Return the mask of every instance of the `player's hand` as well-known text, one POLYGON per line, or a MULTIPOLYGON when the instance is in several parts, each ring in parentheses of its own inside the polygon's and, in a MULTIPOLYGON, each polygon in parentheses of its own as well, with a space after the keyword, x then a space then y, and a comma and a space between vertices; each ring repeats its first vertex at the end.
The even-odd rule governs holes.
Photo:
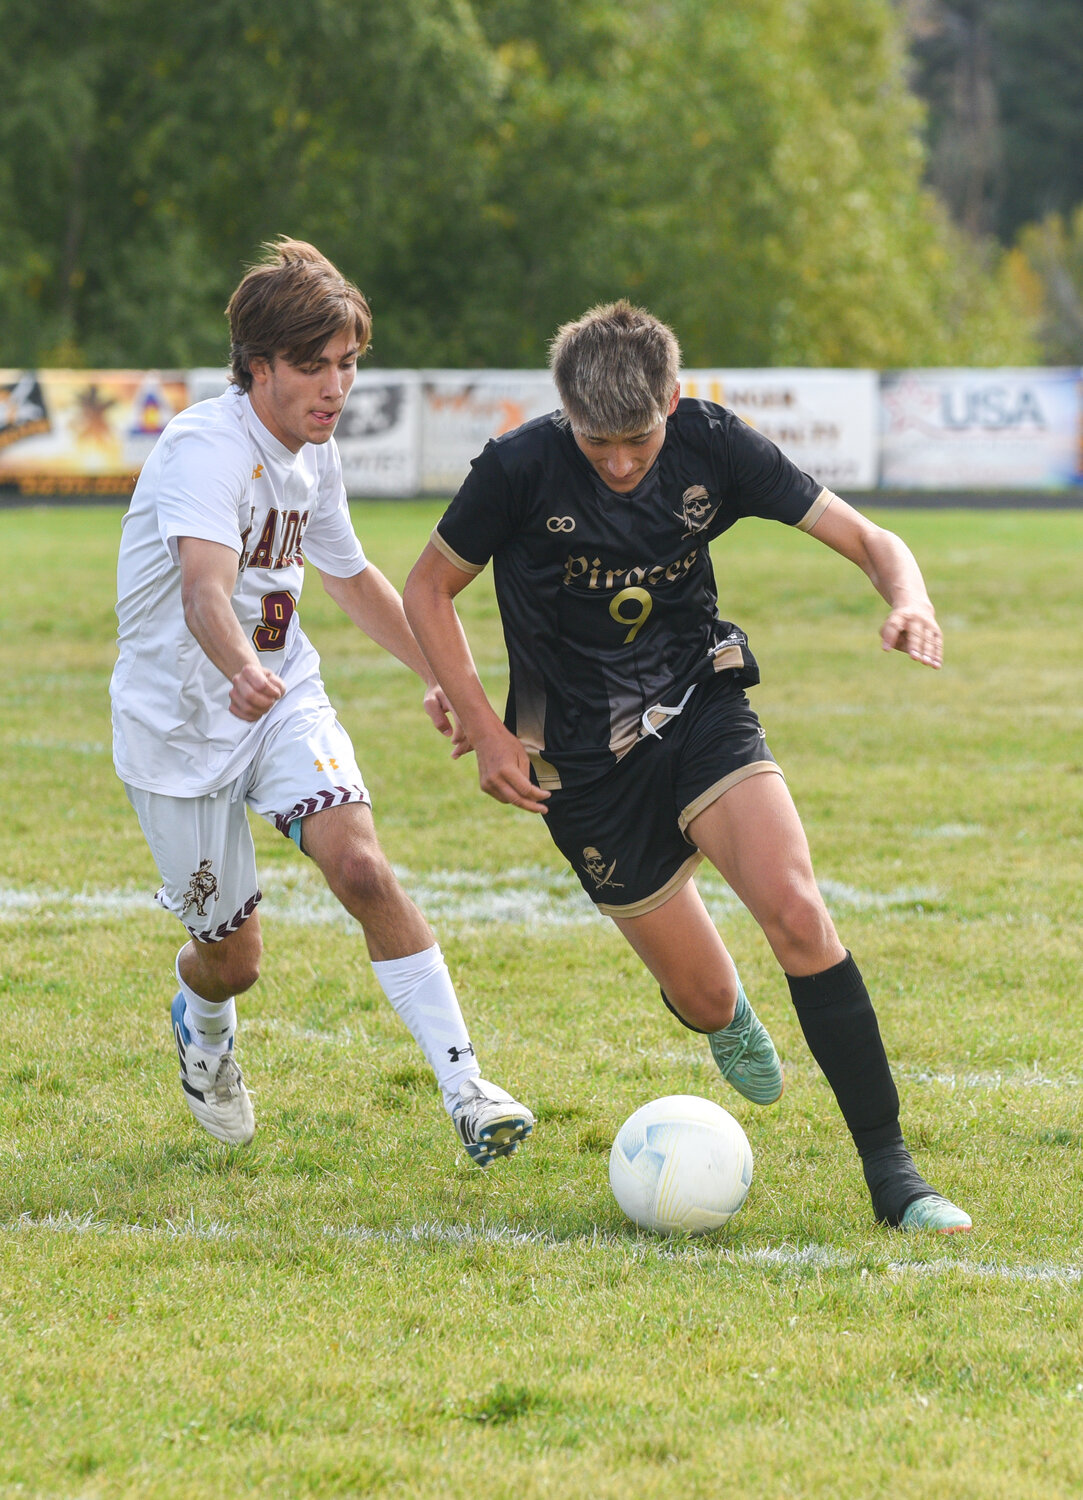
POLYGON ((454 717, 451 704, 438 684, 434 684, 427 689, 424 699, 424 707, 438 732, 451 741, 451 759, 457 759, 472 751, 473 747, 461 723, 454 717))
POLYGON ((231 679, 231 689, 229 699, 230 712, 237 717, 248 722, 255 722, 267 713, 286 691, 285 683, 276 674, 254 663, 248 663, 231 679))
POLYGON ((942 632, 930 604, 920 603, 896 607, 889 615, 880 632, 884 650, 901 650, 916 661, 936 669, 943 665, 943 643, 942 632))
POLYGON ((453 733, 451 737, 451 759, 456 760, 466 755, 473 753, 473 745, 461 722, 454 718, 452 720, 453 733))
POLYGON ((549 793, 541 789, 530 780, 528 759, 520 741, 501 725, 499 731, 476 746, 481 789, 496 800, 535 813, 545 813, 549 793))

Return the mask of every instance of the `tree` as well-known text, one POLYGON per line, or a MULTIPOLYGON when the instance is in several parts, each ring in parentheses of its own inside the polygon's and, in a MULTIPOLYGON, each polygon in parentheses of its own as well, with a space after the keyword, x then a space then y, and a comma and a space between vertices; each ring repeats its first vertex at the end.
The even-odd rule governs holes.
POLYGON ((1083 204, 1069 216, 1051 214, 1039 223, 1024 226, 1009 257, 1010 272, 1038 330, 1045 359, 1052 364, 1074 365, 1083 363, 1083 204))
POLYGON ((5 360, 27 362, 68 357, 105 364, 224 361, 226 336, 221 311, 243 264, 263 241, 282 231, 313 239, 362 282, 374 284, 382 338, 406 351, 421 330, 435 334, 428 348, 440 356, 441 331, 454 321, 453 265, 476 260, 477 135, 493 106, 494 66, 467 4, 456 0, 396 0, 395 4, 316 0, 301 9, 287 0, 264 0, 257 13, 239 0, 205 0, 163 8, 147 0, 62 0, 42 9, 0 0, 6 47, 0 74, 6 105, 0 128, 0 224, 9 234, 0 286, 0 310, 5 316, 5 360), (440 306, 434 330, 423 305, 440 306))
MULTIPOLYGON (((531 230, 523 236, 527 279, 534 288, 548 286, 543 257, 562 269, 562 317, 581 310, 586 296, 571 301, 569 283, 597 295, 639 297, 675 323, 689 362, 744 364, 880 364, 1026 361, 1031 348, 1013 290, 949 225, 931 195, 923 191, 919 109, 907 90, 904 36, 887 0, 749 0, 671 0, 587 10, 598 44, 569 46, 561 6, 529 37, 534 69, 533 115, 517 112, 528 161, 558 155, 563 133, 578 125, 577 169, 570 183, 535 172, 533 193, 510 187, 505 203, 531 230)), ((522 23, 506 0, 498 8, 505 25, 522 23)), ((522 101, 522 74, 511 100, 522 101)))
POLYGON ((1008 244, 1024 223, 1067 211, 1083 199, 1083 40, 1083 8, 1074 0, 950 0, 898 0, 911 45, 913 86, 928 105, 929 177, 957 221, 973 234, 995 233, 1008 244))
POLYGON ((906 87, 903 33, 890 0, 550 0, 312 0, 303 8, 288 0, 199 0, 164 8, 146 0, 56 0, 47 8, 0 0, 0 84, 6 104, 0 119, 0 362, 177 365, 226 361, 224 303, 261 241, 283 232, 318 243, 370 296, 375 318, 374 360, 385 365, 540 365, 554 327, 595 301, 627 294, 672 319, 695 363, 881 364, 1024 360, 1028 346, 1013 287, 951 231, 921 182, 920 114, 906 87))

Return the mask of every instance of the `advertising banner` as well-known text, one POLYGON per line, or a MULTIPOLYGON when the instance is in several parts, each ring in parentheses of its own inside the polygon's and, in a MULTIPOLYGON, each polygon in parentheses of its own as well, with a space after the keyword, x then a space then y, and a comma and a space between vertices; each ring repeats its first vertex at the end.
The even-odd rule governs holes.
POLYGON ((706 399, 725 406, 780 447, 801 470, 836 492, 873 489, 878 479, 878 392, 876 372, 865 370, 807 370, 779 368, 688 370, 681 373, 682 395, 706 399))
POLYGON ((142 465, 168 421, 189 403, 186 378, 182 372, 90 370, 0 371, 0 485, 26 495, 129 495, 142 465))
POLYGON ((418 494, 420 483, 419 455, 420 441, 420 383, 417 371, 359 370, 334 434, 341 455, 346 491, 351 498, 382 497, 409 497, 418 494))
MULTIPOLYGON (((900 370, 879 375, 868 370, 717 369, 683 370, 682 392, 725 405, 780 446, 807 474, 840 493, 875 489, 970 491, 1074 490, 1083 499, 1083 371, 1076 368, 900 370)), ((21 496, 128 496, 139 470, 168 421, 188 405, 223 393, 230 377, 224 366, 183 371, 0 370, 0 503, 18 503, 21 496)), ((559 400, 548 370, 360 370, 336 431, 348 494, 355 498, 453 494, 488 440, 559 407, 559 400)))
MULTIPOLYGON (((419 443, 418 376, 416 371, 359 370, 334 434, 341 455, 346 489, 351 497, 406 497, 418 494, 419 480, 418 449, 419 443)), ((188 371, 188 399, 193 403, 222 395, 230 380, 227 368, 206 367, 188 371)))
POLYGON ((488 440, 558 408, 560 402, 548 371, 508 370, 450 371, 421 370, 421 487, 426 494, 453 495, 488 440))
POLYGON ((230 381, 230 371, 225 367, 202 367, 189 370, 187 374, 188 404, 193 404, 223 395, 230 381))
POLYGON ((946 369, 904 370, 882 374, 880 384, 881 426, 881 483, 885 488, 979 490, 1061 488, 1082 482, 1081 442, 1080 369, 946 369))

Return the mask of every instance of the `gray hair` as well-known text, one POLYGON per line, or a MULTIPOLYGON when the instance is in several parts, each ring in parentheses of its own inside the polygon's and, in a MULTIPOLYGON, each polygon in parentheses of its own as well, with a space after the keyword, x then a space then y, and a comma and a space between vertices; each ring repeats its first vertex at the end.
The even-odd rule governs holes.
POLYGON ((580 318, 559 328, 550 346, 550 367, 563 407, 563 417, 575 431, 590 436, 616 438, 651 430, 666 418, 671 397, 678 384, 681 355, 678 341, 671 329, 652 314, 623 300, 593 307, 580 318))

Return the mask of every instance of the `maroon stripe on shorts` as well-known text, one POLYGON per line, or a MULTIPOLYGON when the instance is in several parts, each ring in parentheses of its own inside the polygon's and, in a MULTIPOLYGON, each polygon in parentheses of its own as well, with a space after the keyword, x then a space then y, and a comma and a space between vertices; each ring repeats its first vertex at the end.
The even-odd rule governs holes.
POLYGON ((300 800, 286 815, 275 815, 275 825, 281 833, 289 838, 291 824, 298 819, 332 807, 367 801, 363 787, 355 786, 338 786, 326 789, 311 797, 300 800))
POLYGON ((262 898, 262 891, 258 890, 228 921, 219 924, 216 928, 199 931, 185 924, 192 937, 199 942, 212 943, 220 941, 238 929, 251 915, 262 898))

